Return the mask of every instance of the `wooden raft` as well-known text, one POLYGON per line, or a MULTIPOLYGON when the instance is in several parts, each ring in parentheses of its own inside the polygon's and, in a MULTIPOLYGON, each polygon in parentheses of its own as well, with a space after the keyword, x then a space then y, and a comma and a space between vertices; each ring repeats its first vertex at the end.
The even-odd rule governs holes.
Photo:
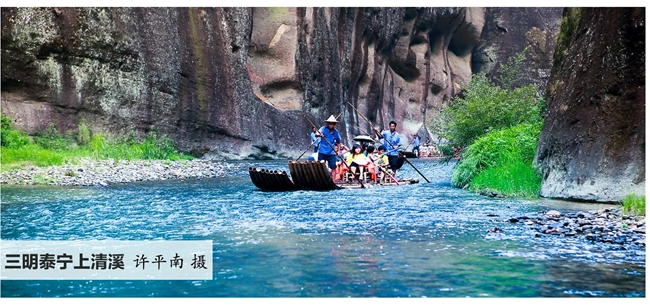
POLYGON ((311 162, 303 161, 288 161, 289 168, 293 182, 288 176, 286 171, 276 171, 257 168, 249 167, 249 173, 251 180, 255 186, 263 190, 274 191, 303 190, 303 189, 316 190, 332 190, 340 188, 332 180, 327 168, 325 161, 315 161, 311 162))
POLYGON ((264 190, 279 191, 284 191, 295 190, 297 189, 294 184, 289 178, 286 171, 279 171, 269 170, 258 168, 249 167, 249 173, 251 180, 255 186, 259 188, 264 190))
MULTIPOLYGON (((290 179, 286 171, 271 170, 249 167, 249 175, 254 185, 260 189, 268 191, 316 190, 321 191, 347 188, 361 188, 361 186, 357 181, 351 180, 346 182, 342 181, 333 182, 332 180, 325 161, 314 161, 310 162, 304 161, 288 161, 289 168, 292 179, 290 179)), ((389 186, 390 185, 398 185, 386 177, 385 181, 377 183, 364 182, 364 187, 371 187, 375 185, 389 186)), ((399 185, 406 185, 419 183, 419 179, 410 179, 406 180, 400 179, 399 185)))

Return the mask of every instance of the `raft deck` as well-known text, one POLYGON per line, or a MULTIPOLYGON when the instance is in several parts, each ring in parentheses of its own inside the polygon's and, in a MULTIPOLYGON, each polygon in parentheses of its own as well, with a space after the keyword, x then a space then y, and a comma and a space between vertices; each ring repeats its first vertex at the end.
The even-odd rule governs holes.
MULTIPOLYGON (((291 176, 294 180, 290 179, 286 171, 271 170, 249 167, 249 173, 251 180, 255 186, 263 190, 272 191, 316 190, 324 191, 345 188, 361 188, 361 185, 356 181, 333 181, 327 168, 325 161, 289 161, 288 163, 291 176)), ((383 183, 377 183, 373 182, 364 182, 364 186, 369 187, 380 185, 384 186, 397 185, 395 182, 383 183)), ((404 185, 418 183, 419 179, 411 179, 407 180, 399 180, 399 186, 404 185)))

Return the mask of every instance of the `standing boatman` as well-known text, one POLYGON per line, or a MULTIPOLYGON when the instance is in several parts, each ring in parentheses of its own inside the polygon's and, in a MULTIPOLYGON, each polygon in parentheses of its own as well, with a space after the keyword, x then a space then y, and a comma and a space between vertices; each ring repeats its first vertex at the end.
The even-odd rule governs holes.
POLYGON ((317 137, 317 132, 318 132, 316 127, 312 127, 312 131, 310 135, 311 143, 311 144, 313 147, 313 151, 314 153, 318 152, 319 146, 321 139, 320 137, 317 137))
POLYGON ((335 127, 338 122, 332 114, 327 120, 324 121, 328 124, 319 129, 318 133, 316 136, 324 139, 321 139, 322 142, 318 149, 318 161, 324 160, 328 162, 328 167, 329 167, 332 179, 334 181, 336 176, 337 158, 339 150, 340 152, 341 138, 339 132, 335 127), (331 150, 333 146, 336 150, 331 150), (328 144, 327 143, 331 144, 331 148, 328 144))
POLYGON ((420 158, 420 138, 417 132, 414 135, 413 143, 412 141, 413 147, 412 151, 416 156, 416 158, 420 158))
POLYGON ((396 171, 403 165, 403 161, 399 163, 399 158, 400 158, 398 150, 401 145, 401 139, 399 134, 396 130, 397 123, 394 121, 389 122, 389 130, 383 131, 380 135, 380 139, 383 139, 383 144, 387 150, 386 154, 388 158, 390 168, 393 172, 394 177, 396 175, 396 171))

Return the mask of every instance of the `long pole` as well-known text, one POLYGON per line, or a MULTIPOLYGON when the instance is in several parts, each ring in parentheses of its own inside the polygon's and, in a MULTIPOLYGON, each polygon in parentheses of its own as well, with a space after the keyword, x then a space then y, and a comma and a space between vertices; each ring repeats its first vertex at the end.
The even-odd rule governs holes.
POLYGON ((355 125, 359 130, 360 131, 365 134, 369 136, 371 136, 371 135, 363 130, 359 125, 355 125))
MULTIPOLYGON (((368 119, 364 116, 349 102, 347 103, 354 109, 356 113, 364 119, 371 127, 378 136, 381 137, 380 133, 368 119)), ((429 183, 431 182, 412 164, 398 149, 398 153, 409 165, 429 183)), ((384 141, 390 145, 392 149, 395 149, 394 145, 387 140, 388 141, 384 141)))
MULTIPOLYGON (((314 145, 313 144, 312 142, 305 151, 297 158, 296 157, 296 161, 300 159, 309 149, 310 148, 314 145)), ((337 120, 341 115, 343 113, 339 114, 336 118, 337 120)))
POLYGON ((296 161, 300 159, 313 145, 313 143, 311 143, 308 147, 296 160, 296 161))
MULTIPOLYGON (((343 159, 335 149, 333 146, 321 132, 322 138, 329 145, 331 149, 335 152, 336 156, 340 158, 343 164, 347 167, 349 172, 352 173, 352 171, 349 165, 343 159)), ((354 173, 351 175, 358 181, 362 188, 366 188, 365 187, 361 181, 358 179, 354 173)), ((318 129, 314 123, 305 115, 304 116, 314 128, 318 129)))
MULTIPOLYGON (((379 169, 390 177, 396 184, 396 185, 400 185, 399 184, 398 180, 385 169, 382 167, 380 167, 378 166, 379 169)), ((371 135, 363 130, 359 125, 355 125, 360 131, 369 136, 371 136, 371 135)))
POLYGON ((382 167, 378 167, 381 171, 388 175, 396 184, 397 185, 399 185, 399 183, 396 178, 392 175, 385 169, 382 167))

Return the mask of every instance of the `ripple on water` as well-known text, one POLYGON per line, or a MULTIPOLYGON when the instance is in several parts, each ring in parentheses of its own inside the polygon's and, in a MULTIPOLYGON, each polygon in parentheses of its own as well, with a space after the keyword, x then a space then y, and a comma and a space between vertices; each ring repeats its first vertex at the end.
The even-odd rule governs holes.
MULTIPOLYGON (((78 296, 96 293, 105 296, 302 296, 430 296, 434 297, 497 296, 645 296, 645 249, 613 250, 606 245, 592 243, 579 238, 537 237, 525 226, 503 222, 507 218, 554 208, 564 211, 585 210, 585 206, 545 201, 527 201, 485 198, 450 186, 449 177, 452 164, 443 166, 416 159, 415 164, 432 182, 398 187, 377 187, 358 190, 275 192, 263 192, 256 189, 249 180, 246 166, 232 177, 201 180, 136 183, 100 188, 2 188, 2 239, 86 240, 91 239, 139 240, 148 239, 207 239, 213 241, 214 281, 3 281, 2 296, 78 296), (488 234, 488 230, 499 226, 503 234, 488 234)), ((286 171, 286 162, 256 162, 249 165, 286 171)), ((405 166, 399 173, 399 177, 417 177, 417 173, 405 166)))

